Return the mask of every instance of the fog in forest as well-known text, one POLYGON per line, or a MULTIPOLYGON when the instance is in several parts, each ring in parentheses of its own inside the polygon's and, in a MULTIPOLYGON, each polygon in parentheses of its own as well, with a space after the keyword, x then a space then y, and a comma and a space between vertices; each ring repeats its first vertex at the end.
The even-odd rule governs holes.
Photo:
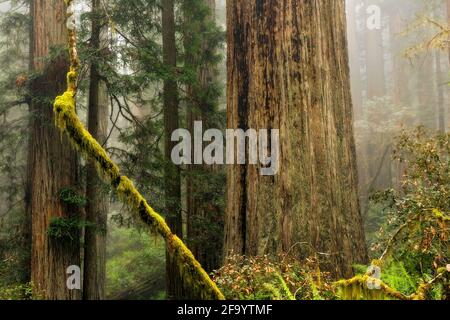
POLYGON ((442 31, 446 24, 447 12, 442 1, 356 1, 348 0, 347 5, 347 22, 352 94, 353 99, 361 201, 366 222, 366 232, 370 233, 377 230, 377 218, 372 215, 380 208, 371 208, 368 198, 376 191, 398 187, 401 183, 402 170, 397 162, 392 159, 395 138, 401 131, 421 126, 431 130, 448 131, 450 106, 448 86, 449 54, 445 48, 448 41, 442 31))
MULTIPOLYGON (((88 126, 92 72, 90 65, 96 65, 102 84, 96 90, 105 90, 105 96, 99 95, 107 109, 107 129, 102 146, 158 212, 165 212, 173 200, 168 197, 164 138, 168 122, 164 121, 167 86, 174 82, 180 127, 192 130, 192 120, 204 120, 205 127, 225 130, 227 125, 227 85, 226 0, 204 1, 214 11, 213 19, 195 6, 198 1, 176 2, 174 9, 175 76, 166 76, 173 70, 166 66, 168 59, 163 47, 164 29, 160 23, 161 13, 154 1, 79 1, 75 5, 81 62, 77 98, 77 112, 84 125, 88 126), (96 3, 100 31, 97 35, 97 47, 93 49, 91 18, 92 3, 96 3), (198 101, 210 108, 196 113, 198 101), (206 85, 197 83, 205 79, 215 79, 206 85)), ((403 137, 406 132, 416 132, 418 142, 411 142, 418 151, 433 142, 420 142, 421 132, 444 135, 449 132, 450 122, 449 64, 450 60, 449 38, 450 0, 346 0, 348 58, 353 112, 342 116, 353 120, 360 209, 369 259, 376 259, 389 239, 403 220, 394 218, 390 195, 411 186, 404 176, 414 173, 407 161, 399 161, 402 147, 408 148, 410 141, 403 137)), ((27 84, 38 78, 30 69, 30 18, 29 1, 0 1, 0 289, 28 281, 30 229, 23 230, 31 221, 25 210, 29 199, 29 119, 37 116, 29 107, 36 101, 27 84)), ((108 184, 98 182, 97 191, 107 215, 106 253, 105 258, 106 286, 102 294, 110 299, 166 299, 166 249, 163 238, 154 233, 148 233, 128 204, 123 204, 108 184)), ((223 217, 227 207, 227 169, 219 166, 205 169, 185 166, 179 177, 181 194, 174 193, 180 204, 171 206, 180 212, 179 230, 208 273, 221 268, 223 240, 227 222, 223 217)), ((67 197, 85 216, 89 201, 66 188, 58 196, 67 197)), ((91 168, 89 162, 80 158, 76 169, 84 193, 91 168)), ((435 194, 437 200, 430 205, 448 215, 448 193, 443 196, 435 194)), ((228 284, 233 277, 232 267, 215 274, 220 283, 228 284), (228 277, 220 272, 231 272, 228 277)), ((323 32, 332 32, 336 40, 341 37, 330 22, 329 29, 323 23, 323 32)), ((433 261, 449 263, 439 252, 433 261)), ((57 57, 60 49, 50 50, 49 56, 57 57)), ((417 287, 407 287, 405 294, 412 294, 417 287)), ((446 179, 441 179, 442 189, 447 190, 446 179)), ((90 224, 82 224, 81 237, 90 224)), ((323 73, 330 72, 326 67, 316 66, 323 73)), ((419 199, 415 203, 419 209, 423 201, 419 199)), ((262 234, 263 242, 272 235, 262 234)), ((295 205, 286 200, 282 206, 295 205)), ((401 210, 408 212, 413 210, 404 206, 401 210)), ((81 253, 80 265, 86 254, 81 253)), ((169 224, 173 217, 166 215, 169 224)), ((61 63, 61 71, 68 65, 61 63)))

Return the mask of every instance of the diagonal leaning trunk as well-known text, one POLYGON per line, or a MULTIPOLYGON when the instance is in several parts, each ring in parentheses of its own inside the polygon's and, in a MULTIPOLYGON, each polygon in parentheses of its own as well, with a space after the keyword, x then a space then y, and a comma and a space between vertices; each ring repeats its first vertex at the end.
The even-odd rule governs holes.
POLYGON ((352 275, 352 264, 366 262, 367 254, 357 192, 357 176, 353 130, 353 120, 346 38, 345 5, 344 0, 269 0, 263 1, 229 0, 227 5, 228 13, 228 128, 280 129, 280 169, 277 175, 264 177, 259 174, 260 167, 252 165, 230 166, 228 174, 228 202, 225 234, 225 255, 232 253, 251 255, 274 254, 288 251, 300 258, 322 253, 322 267, 337 277, 352 275))

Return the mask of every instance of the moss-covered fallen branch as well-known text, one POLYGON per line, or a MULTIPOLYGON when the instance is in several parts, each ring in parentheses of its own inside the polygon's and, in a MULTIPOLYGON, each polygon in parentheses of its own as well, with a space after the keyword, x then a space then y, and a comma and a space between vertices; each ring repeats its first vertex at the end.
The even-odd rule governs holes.
MULTIPOLYGON (((115 189, 122 200, 138 213, 143 221, 166 240, 168 251, 177 263, 182 280, 191 290, 195 298, 209 300, 220 300, 225 299, 223 295, 186 246, 177 236, 172 233, 162 216, 155 212, 135 187, 130 179, 121 175, 119 168, 111 159, 102 147, 85 128, 76 114, 76 102, 78 58, 76 51, 76 38, 74 26, 71 30, 68 23, 69 31, 69 49, 71 66, 67 76, 68 89, 64 94, 56 98, 54 105, 54 111, 56 124, 61 131, 67 134, 74 146, 86 157, 94 161, 99 172, 111 185, 115 189)), ((68 7, 72 5, 73 0, 66 0, 68 7)), ((71 14, 68 9, 68 19, 71 14)))
POLYGON ((411 300, 409 297, 391 288, 379 279, 372 278, 368 275, 358 275, 351 279, 347 280, 343 280, 339 281, 335 284, 338 289, 340 297, 344 300, 384 300, 388 299, 403 300, 411 300), (371 281, 377 289, 370 289, 368 285, 371 281))
POLYGON ((433 284, 445 276, 448 271, 446 270, 441 270, 438 275, 432 280, 419 286, 416 292, 411 295, 406 295, 388 286, 387 284, 380 280, 372 277, 368 274, 363 275, 359 275, 347 280, 342 280, 335 283, 335 286, 338 290, 340 298, 344 300, 384 300, 388 299, 401 300, 426 300, 428 292, 431 290, 433 284), (373 284, 372 285, 370 289, 369 284, 373 284))

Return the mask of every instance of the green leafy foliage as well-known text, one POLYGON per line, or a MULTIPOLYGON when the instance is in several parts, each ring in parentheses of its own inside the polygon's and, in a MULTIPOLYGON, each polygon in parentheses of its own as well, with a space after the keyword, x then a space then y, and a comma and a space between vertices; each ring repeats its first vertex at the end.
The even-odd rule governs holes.
POLYGON ((231 256, 225 266, 213 273, 213 278, 227 299, 236 300, 315 300, 334 299, 335 295, 329 275, 320 271, 314 259, 309 259, 303 262, 298 261, 287 256, 280 256, 276 258, 272 258, 268 256, 255 257, 231 256))
POLYGON ((420 284, 420 279, 410 274, 406 268, 403 262, 394 262, 389 264, 388 268, 384 269, 382 275, 382 280, 391 287, 407 295, 410 295, 417 291, 418 287, 418 284, 420 284))
POLYGON ((47 235, 53 239, 60 240, 68 240, 72 241, 79 237, 80 232, 84 228, 95 228, 95 224, 86 221, 78 217, 70 218, 57 217, 53 217, 50 221, 50 223, 47 231, 47 235))
POLYGON ((229 299, 308 299, 433 299, 437 300, 448 299, 450 292, 449 272, 450 256, 449 229, 450 215, 450 134, 429 134, 422 127, 412 132, 404 132, 396 139, 394 158, 402 164, 403 176, 401 187, 379 193, 373 197, 373 201, 380 204, 386 212, 387 221, 376 236, 377 240, 372 247, 372 255, 376 258, 382 257, 377 263, 381 269, 382 290, 367 287, 367 266, 354 266, 356 278, 340 281, 337 288, 311 261, 302 263, 282 258, 274 260, 269 257, 248 258, 242 257, 232 257, 228 263, 214 274, 217 283, 229 299))
MULTIPOLYGON (((412 132, 403 132, 397 139, 394 157, 401 165, 403 172, 402 185, 397 189, 392 189, 374 196, 375 200, 386 205, 388 218, 386 224, 379 230, 378 239, 372 246, 372 254, 376 256, 382 254, 385 260, 383 279, 394 288, 406 294, 410 294, 418 289, 421 284, 428 283, 440 275, 445 268, 450 262, 449 224, 450 202, 450 134, 430 134, 422 127, 412 132)), ((448 291, 434 290, 441 285, 449 286, 446 276, 439 279, 431 289, 435 294, 442 292, 441 299, 449 295, 448 291)))
POLYGON ((30 284, 19 284, 21 285, 16 285, 5 287, 1 287, 0 285, 0 300, 37 300, 40 298, 33 294, 33 286, 30 284))
POLYGON ((79 207, 84 207, 87 205, 87 201, 86 197, 82 195, 78 192, 72 188, 63 188, 60 192, 60 200, 67 204, 72 205, 79 207))
POLYGON ((24 206, 25 202, 24 192, 26 165, 27 127, 28 120, 26 100, 26 90, 28 62, 29 19, 28 15, 17 9, 25 3, 21 1, 12 1, 10 11, 0 11, 0 65, 2 71, 0 75, 0 287, 9 288, 15 284, 28 281, 25 275, 28 269, 27 264, 29 260, 29 245, 28 230, 24 230, 24 226, 29 225, 29 220, 26 214, 24 206))

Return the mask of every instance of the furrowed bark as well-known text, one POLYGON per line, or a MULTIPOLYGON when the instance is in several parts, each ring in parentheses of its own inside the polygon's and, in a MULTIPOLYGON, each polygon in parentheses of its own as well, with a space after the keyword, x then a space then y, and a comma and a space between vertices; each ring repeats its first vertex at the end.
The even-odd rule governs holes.
MULTIPOLYGON (((163 62, 169 69, 169 76, 164 82, 163 94, 164 112, 165 152, 165 187, 167 223, 174 233, 182 238, 181 196, 181 180, 180 169, 171 162, 171 152, 177 143, 171 141, 171 136, 174 131, 179 128, 178 91, 176 78, 177 54, 175 35, 174 0, 162 0, 162 20, 163 62)), ((166 270, 167 288, 168 297, 176 299, 184 297, 183 290, 175 261, 167 254, 166 270)))
MULTIPOLYGON (((108 197, 104 190, 104 184, 98 174, 93 161, 89 161, 87 169, 86 196, 88 203, 86 210, 86 221, 90 224, 85 230, 84 273, 83 298, 86 300, 105 300, 106 258, 106 239, 108 204, 108 197)), ((95 62, 91 64, 89 98, 88 129, 94 138, 102 144, 106 142, 108 131, 108 125, 109 105, 106 84, 101 80, 101 76, 99 73, 98 66, 95 62)), ((105 31, 101 24, 102 20, 95 16, 92 21, 91 46, 93 50, 100 54, 105 45, 102 41, 102 37, 105 31)), ((97 15, 100 5, 100 0, 92 0, 92 12, 97 15)))
POLYGON ((48 64, 44 61, 49 54, 52 47, 59 46, 65 47, 67 36, 65 21, 66 7, 63 0, 33 1, 32 12, 31 70, 39 74, 30 85, 32 98, 31 105, 31 138, 30 173, 31 177, 29 209, 32 217, 32 244, 31 279, 38 294, 44 298, 52 300, 57 299, 63 300, 80 298, 80 290, 69 290, 66 284, 68 276, 66 272, 67 268, 72 265, 80 266, 80 246, 78 230, 73 230, 70 236, 63 239, 55 239, 47 233, 52 219, 79 219, 80 211, 78 207, 63 202, 60 198, 60 191, 65 188, 77 188, 79 180, 79 170, 77 157, 66 137, 61 136, 54 124, 54 119, 52 109, 52 100, 65 89, 68 60, 64 50, 48 64))
POLYGON ((344 1, 328 0, 279 0, 257 1, 229 0, 228 5, 228 128, 280 129, 280 170, 277 176, 260 176, 260 166, 245 165, 228 167, 228 205, 225 223, 225 254, 263 255, 290 252, 300 258, 322 253, 325 257, 321 266, 337 277, 352 275, 352 263, 363 263, 367 261, 367 256, 357 191, 357 176, 353 130, 353 115, 350 88, 344 1))

